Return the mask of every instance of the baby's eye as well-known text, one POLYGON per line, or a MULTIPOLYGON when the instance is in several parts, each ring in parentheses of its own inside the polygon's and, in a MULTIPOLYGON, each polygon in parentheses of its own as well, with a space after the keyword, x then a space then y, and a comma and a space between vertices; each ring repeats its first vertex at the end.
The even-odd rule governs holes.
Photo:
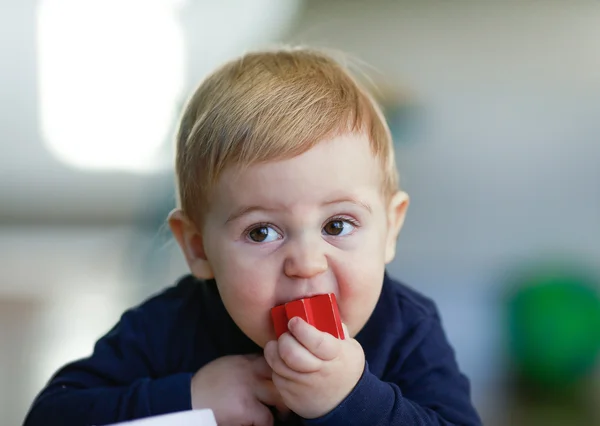
POLYGON ((248 233, 248 237, 251 241, 260 243, 265 242, 269 242, 277 240, 279 236, 278 232, 270 226, 260 226, 250 230, 248 233))
POLYGON ((327 222, 323 229, 323 232, 328 235, 335 236, 341 236, 346 235, 354 230, 356 226, 347 220, 339 219, 335 219, 327 222))

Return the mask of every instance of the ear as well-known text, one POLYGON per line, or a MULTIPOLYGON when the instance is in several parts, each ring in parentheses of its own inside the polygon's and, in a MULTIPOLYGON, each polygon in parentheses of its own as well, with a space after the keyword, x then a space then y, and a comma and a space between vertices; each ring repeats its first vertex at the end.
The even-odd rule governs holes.
POLYGON ((169 226, 185 257, 192 274, 198 278, 203 279, 209 279, 214 277, 213 272, 205 253, 203 240, 194 223, 179 209, 175 209, 169 214, 168 219, 169 226))
POLYGON ((397 239, 404 222, 409 202, 409 197, 407 193, 399 191, 392 196, 389 204, 387 217, 388 221, 388 226, 386 239, 385 258, 385 263, 388 264, 395 258, 397 239))

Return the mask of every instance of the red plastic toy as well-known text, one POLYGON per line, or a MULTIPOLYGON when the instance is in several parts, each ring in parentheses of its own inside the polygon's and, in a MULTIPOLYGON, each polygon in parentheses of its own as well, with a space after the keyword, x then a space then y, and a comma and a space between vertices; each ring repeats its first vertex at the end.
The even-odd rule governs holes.
POLYGON ((335 295, 336 294, 330 293, 297 300, 280 305, 272 308, 271 313, 277 339, 288 330, 287 325, 290 319, 297 316, 301 318, 321 331, 327 332, 337 338, 344 339, 344 334, 335 295))

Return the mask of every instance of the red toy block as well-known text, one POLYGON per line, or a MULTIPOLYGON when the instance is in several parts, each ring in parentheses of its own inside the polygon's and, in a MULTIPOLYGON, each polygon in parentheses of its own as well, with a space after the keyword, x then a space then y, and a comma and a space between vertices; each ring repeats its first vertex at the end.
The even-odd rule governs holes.
POLYGON ((311 299, 301 299, 299 300, 293 301, 285 304, 285 308, 286 316, 288 320, 292 318, 297 316, 301 318, 305 321, 310 324, 314 324, 311 299))
POLYGON ((335 295, 336 294, 330 293, 297 300, 280 305, 272 308, 271 313, 277 339, 288 330, 287 325, 290 319, 297 316, 301 318, 321 331, 326 332, 337 338, 344 339, 344 334, 335 295))
POLYGON ((331 334, 335 337, 345 339, 335 295, 336 294, 332 294, 316 296, 310 299, 313 312, 313 325, 320 330, 331 334))
POLYGON ((271 314, 277 338, 288 330, 287 323, 288 325, 287 313, 286 315, 285 305, 280 305, 271 309, 271 314))

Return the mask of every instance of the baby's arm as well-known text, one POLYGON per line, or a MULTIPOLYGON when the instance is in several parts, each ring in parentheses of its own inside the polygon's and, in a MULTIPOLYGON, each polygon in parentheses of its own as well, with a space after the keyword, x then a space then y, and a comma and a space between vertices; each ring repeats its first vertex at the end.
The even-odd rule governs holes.
POLYGON ((147 319, 164 317, 167 313, 162 311, 162 305, 151 300, 139 308, 126 312, 116 326, 96 344, 91 357, 69 364, 61 369, 34 401, 25 421, 24 426, 55 424, 67 425, 106 424, 131 419, 190 409, 190 386, 192 373, 167 374, 164 370, 168 363, 167 359, 158 359, 169 352, 160 346, 174 344, 172 340, 167 339, 171 322, 167 321, 149 331, 147 325, 147 319))
MULTIPOLYGON (((345 398, 324 415, 303 421, 307 425, 359 425, 370 424, 382 426, 408 424, 431 425, 481 425, 481 421, 470 402, 468 381, 459 371, 454 358, 454 353, 447 341, 437 314, 425 318, 418 323, 407 338, 398 343, 406 349, 410 348, 410 354, 390 365, 383 380, 371 373, 366 363, 359 379, 354 381, 354 386, 347 390, 345 398)), ((275 373, 283 374, 286 380, 281 384, 282 380, 274 381, 278 387, 283 386, 295 393, 293 399, 303 399, 300 411, 311 412, 313 401, 319 408, 324 398, 314 397, 319 395, 318 389, 310 389, 310 384, 318 388, 335 386, 336 382, 345 386, 345 378, 332 376, 327 379, 311 383, 308 375, 315 375, 314 370, 307 374, 291 372, 288 364, 297 362, 298 357, 294 355, 283 357, 293 361, 284 361, 277 353, 275 345, 271 345, 267 358, 275 373)), ((323 363, 322 367, 326 372, 330 363, 340 363, 336 358, 323 363)), ((323 338, 334 346, 333 341, 323 332, 323 338)), ((355 346, 340 344, 342 351, 355 346)), ((293 397, 280 388, 284 397, 293 397)), ((294 403, 286 401, 291 409, 294 403)), ((289 331, 295 335, 294 328, 289 331)), ((300 341, 305 338, 298 335, 300 341)), ((343 370, 336 374, 345 374, 343 370)))

